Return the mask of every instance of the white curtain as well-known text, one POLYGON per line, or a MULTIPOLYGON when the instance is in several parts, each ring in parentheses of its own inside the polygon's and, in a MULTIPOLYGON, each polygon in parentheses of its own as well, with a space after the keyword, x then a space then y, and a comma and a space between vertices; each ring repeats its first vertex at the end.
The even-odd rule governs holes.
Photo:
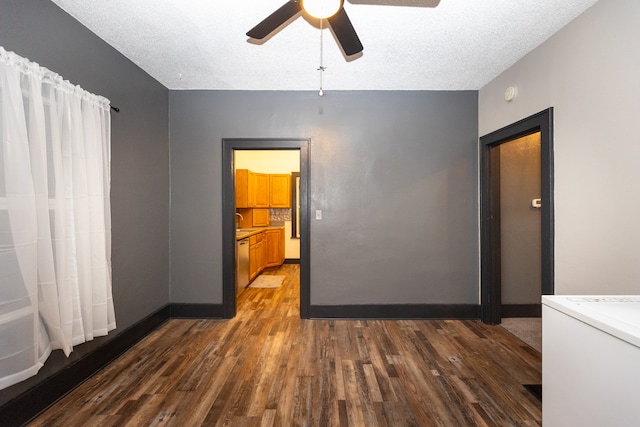
POLYGON ((110 147, 110 105, 107 99, 87 92, 48 70, 0 47, 0 390, 36 374, 52 350, 62 349, 68 357, 73 346, 106 334, 116 326, 111 289, 110 147))

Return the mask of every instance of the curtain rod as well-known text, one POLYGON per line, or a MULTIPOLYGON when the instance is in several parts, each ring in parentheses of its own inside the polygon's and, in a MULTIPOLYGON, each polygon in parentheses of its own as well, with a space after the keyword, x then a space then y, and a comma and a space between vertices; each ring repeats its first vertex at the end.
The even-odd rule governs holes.
POLYGON ((120 109, 116 107, 112 106, 109 107, 117 113, 121 112, 120 111, 120 109))

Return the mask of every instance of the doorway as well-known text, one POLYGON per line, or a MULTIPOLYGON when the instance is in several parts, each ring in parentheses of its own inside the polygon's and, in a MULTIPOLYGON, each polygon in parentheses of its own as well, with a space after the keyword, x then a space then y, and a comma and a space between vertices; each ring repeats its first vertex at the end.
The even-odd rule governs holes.
POLYGON ((235 206, 234 155, 237 150, 298 150, 300 159, 299 199, 298 213, 300 236, 300 318, 309 318, 310 293, 309 226, 308 205, 309 189, 309 139, 223 139, 222 171, 223 199, 222 211, 223 231, 223 312, 224 318, 233 318, 236 314, 236 270, 235 265, 236 211, 235 206))
POLYGON ((500 164, 500 190, 501 300, 501 318, 524 317, 541 317, 540 297, 541 293, 541 246, 540 131, 498 145, 500 164))
MULTIPOLYGON (((504 189, 504 179, 501 179, 501 150, 501 146, 524 137, 539 135, 540 187, 540 200, 531 200, 531 209, 540 209, 540 252, 539 271, 541 294, 554 294, 553 273, 554 269, 553 258, 553 163, 553 109, 551 108, 491 133, 480 138, 481 160, 481 301, 483 322, 490 324, 499 324, 503 316, 503 274, 507 274, 503 268, 503 247, 501 212, 501 182, 504 189)), ((537 304, 524 309, 532 310, 530 315, 535 315, 537 304)))

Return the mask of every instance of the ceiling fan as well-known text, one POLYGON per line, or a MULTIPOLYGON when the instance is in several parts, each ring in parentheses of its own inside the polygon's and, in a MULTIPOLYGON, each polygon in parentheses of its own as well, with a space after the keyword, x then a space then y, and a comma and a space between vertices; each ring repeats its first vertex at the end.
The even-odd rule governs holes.
MULTIPOLYGON (((290 0, 246 33, 252 39, 263 39, 299 13, 303 11, 315 18, 327 20, 345 54, 349 56, 357 54, 363 50, 363 46, 348 16, 343 7, 344 0, 290 0)), ((385 0, 350 0, 351 3, 382 4, 391 5, 436 7, 440 0, 397 0, 393 1, 385 0)))
POLYGON ((298 0, 290 0, 246 33, 250 37, 256 39, 263 39, 283 24, 300 12, 305 11, 313 17, 321 19, 327 19, 335 35, 347 56, 353 55, 362 51, 363 47, 351 22, 343 7, 343 0, 324 1, 298 0), (313 7, 317 3, 319 7, 313 7))

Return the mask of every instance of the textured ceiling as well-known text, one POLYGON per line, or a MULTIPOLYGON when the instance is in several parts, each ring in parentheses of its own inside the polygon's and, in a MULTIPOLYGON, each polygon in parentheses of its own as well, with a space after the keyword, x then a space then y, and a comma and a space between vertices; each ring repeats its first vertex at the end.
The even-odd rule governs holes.
POLYGON ((438 5, 436 0, 346 0, 344 6, 365 48, 361 56, 345 59, 330 30, 322 30, 304 15, 297 16, 261 45, 247 38, 245 33, 287 0, 52 0, 58 5, 168 88, 173 89, 264 90, 314 90, 319 87, 320 43, 322 33, 324 66, 323 83, 325 90, 478 90, 598 0, 441 0, 438 5))

